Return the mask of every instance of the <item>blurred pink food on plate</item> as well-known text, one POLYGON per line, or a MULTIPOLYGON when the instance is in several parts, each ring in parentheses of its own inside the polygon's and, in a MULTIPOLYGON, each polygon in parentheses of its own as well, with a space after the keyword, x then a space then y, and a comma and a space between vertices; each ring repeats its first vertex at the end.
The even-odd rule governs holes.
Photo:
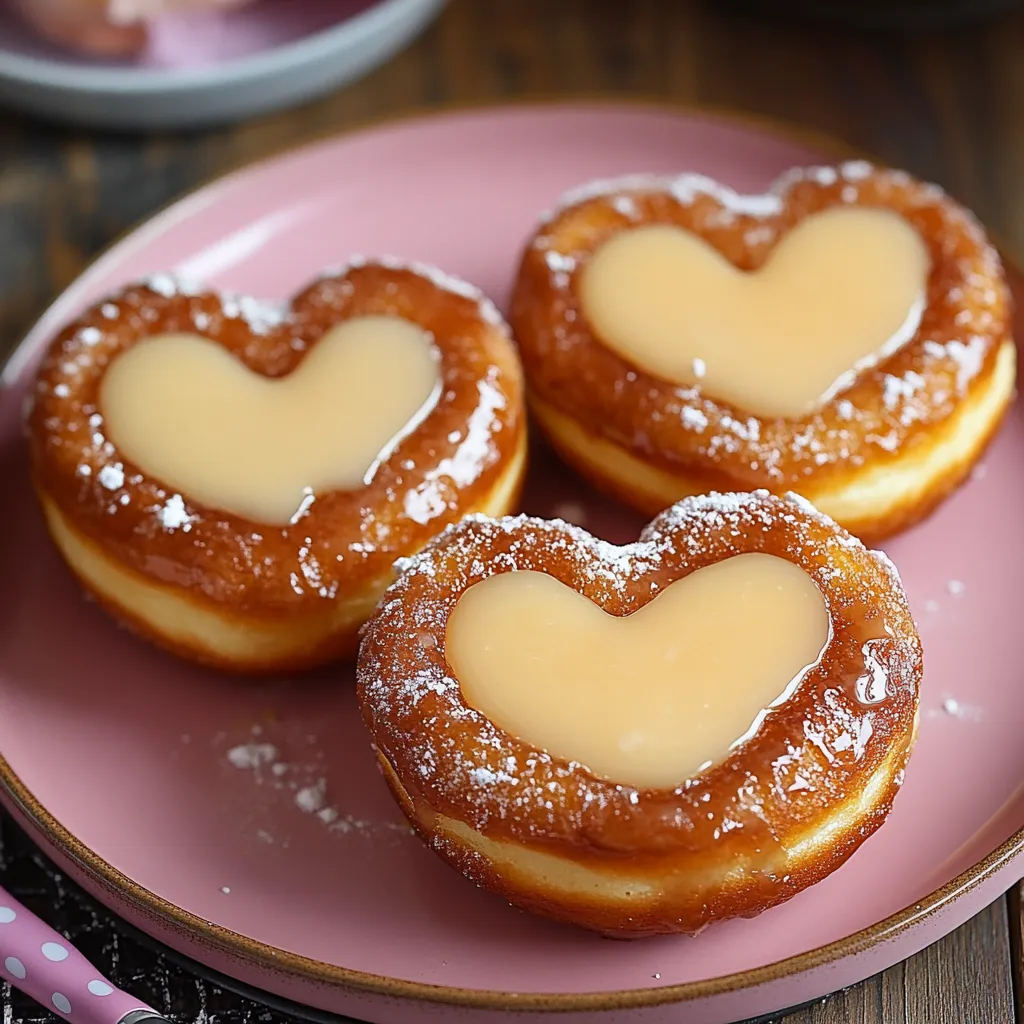
POLYGON ((93 61, 115 61, 142 68, 188 68, 239 59, 297 41, 336 25, 375 5, 371 0, 175 0, 10 0, 14 7, 42 39, 80 58, 93 61))

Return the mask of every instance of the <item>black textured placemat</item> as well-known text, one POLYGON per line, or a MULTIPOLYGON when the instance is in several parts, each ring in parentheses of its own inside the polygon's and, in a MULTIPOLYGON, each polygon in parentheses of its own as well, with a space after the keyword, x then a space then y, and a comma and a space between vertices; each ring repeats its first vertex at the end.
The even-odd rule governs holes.
MULTIPOLYGON (((296 1020, 295 1014, 275 1011, 198 977, 166 955, 126 932, 124 926, 49 863, 5 813, 0 812, 0 881, 10 893, 69 939, 98 969, 120 987, 143 1000, 178 1024, 284 1024, 296 1020)), ((0 1023, 5 1024, 56 1024, 60 1019, 4 983, 0 989, 0 1023)))

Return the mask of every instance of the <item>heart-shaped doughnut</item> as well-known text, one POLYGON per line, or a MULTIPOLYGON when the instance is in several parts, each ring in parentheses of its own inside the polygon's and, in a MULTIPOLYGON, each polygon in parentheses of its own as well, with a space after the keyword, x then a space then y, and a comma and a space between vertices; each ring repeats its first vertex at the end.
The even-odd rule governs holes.
POLYGON ((899 172, 853 163, 789 171, 764 195, 744 196, 701 176, 627 178, 576 189, 543 223, 525 249, 510 312, 538 421, 565 458, 602 486, 643 510, 656 511, 682 496, 714 489, 797 490, 858 535, 877 538, 916 522, 962 481, 997 428, 1012 397, 1016 374, 1008 292, 998 256, 973 217, 937 188, 899 172))
POLYGON ((469 512, 507 512, 516 501, 526 461, 521 372, 506 326, 496 309, 472 287, 424 266, 360 260, 317 281, 281 309, 192 287, 162 275, 98 304, 57 336, 43 359, 28 420, 34 479, 54 541, 74 572, 108 609, 143 633, 183 655, 239 671, 260 672, 308 666, 355 652, 358 630, 392 576, 393 560, 416 552, 435 532, 469 512))
POLYGON ((920 642, 894 567, 802 500, 760 492, 687 498, 654 520, 635 544, 616 548, 558 520, 470 518, 446 531, 405 564, 366 628, 357 671, 361 705, 387 779, 414 826, 434 850, 468 877, 528 909, 613 935, 695 932, 714 920, 753 914, 778 903, 835 870, 882 823, 899 788, 914 736, 922 665, 920 642))

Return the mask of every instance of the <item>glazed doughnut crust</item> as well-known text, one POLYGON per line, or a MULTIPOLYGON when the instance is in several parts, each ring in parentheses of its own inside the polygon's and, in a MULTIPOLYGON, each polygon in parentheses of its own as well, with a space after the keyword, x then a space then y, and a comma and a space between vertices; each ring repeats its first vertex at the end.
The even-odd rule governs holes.
POLYGON ((55 338, 41 366, 28 422, 34 482, 57 545, 87 588, 119 618, 176 653, 233 670, 255 672, 301 668, 355 652, 358 629, 391 579, 394 558, 418 551, 436 531, 469 511, 507 512, 516 500, 526 461, 521 370, 505 324, 491 304, 459 282, 423 267, 359 262, 319 279, 282 310, 183 286, 162 275, 95 306, 55 338), (356 490, 323 494, 290 526, 269 526, 192 503, 126 460, 105 434, 99 396, 106 367, 121 353, 145 337, 174 332, 196 333, 217 341, 255 371, 272 378, 289 374, 325 331, 350 317, 387 314, 406 318, 430 332, 440 357, 442 389, 434 410, 382 461, 368 485, 356 490))
POLYGON ((599 485, 651 515, 685 494, 759 488, 799 492, 858 536, 877 540, 922 518, 963 480, 1000 423, 1014 392, 1015 375, 1010 299, 999 256, 972 215, 935 186, 858 161, 837 166, 793 170, 762 196, 741 196, 701 176, 627 178, 595 184, 568 195, 525 247, 509 316, 523 357, 533 411, 559 453, 599 485), (887 208, 906 218, 923 238, 931 257, 926 306, 916 334, 896 352, 860 373, 849 386, 800 419, 763 418, 708 395, 698 386, 680 387, 633 366, 594 335, 581 307, 574 280, 589 257, 617 232, 651 224, 669 224, 697 234, 743 271, 760 267, 786 232, 803 218, 838 204, 887 208))
POLYGON ((652 521, 636 544, 616 548, 558 520, 470 518, 448 530, 404 566, 366 629, 357 669, 360 702, 387 779, 413 825, 436 852, 470 879, 528 910, 615 936, 698 931, 715 920, 757 914, 821 879, 845 861, 884 821, 901 782, 915 733, 922 660, 920 641, 893 565, 800 500, 760 493, 687 498, 652 521), (704 566, 746 552, 763 552, 791 559, 814 579, 826 600, 833 631, 822 658, 787 701, 769 712, 760 728, 721 762, 672 790, 643 790, 609 782, 506 733, 466 703, 445 659, 446 623, 462 592, 491 574, 516 570, 544 571, 619 616, 634 612, 667 586, 704 566))

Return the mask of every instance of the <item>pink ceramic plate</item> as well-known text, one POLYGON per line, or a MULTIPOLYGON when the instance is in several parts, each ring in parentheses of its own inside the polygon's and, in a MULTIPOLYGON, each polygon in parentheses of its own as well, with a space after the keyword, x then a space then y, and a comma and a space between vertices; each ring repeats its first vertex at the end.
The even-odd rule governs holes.
MULTIPOLYGON (((378 775, 357 715, 348 671, 258 685, 239 684, 188 667, 121 632, 78 594, 48 542, 28 485, 20 423, 23 394, 50 332, 86 303, 137 276, 169 268, 263 296, 280 297, 354 250, 428 260, 477 282, 500 302, 507 297, 521 242, 562 189, 590 178, 634 171, 701 170, 743 190, 759 189, 787 166, 829 158, 819 148, 745 124, 648 108, 559 106, 471 113, 409 122, 331 141, 257 166, 188 197, 113 248, 58 300, 9 364, 0 396, 0 471, 5 497, 0 552, 9 597, 0 626, 0 771, 12 805, 42 845, 96 896, 154 937, 232 977, 309 1005, 382 1022, 451 1020, 453 1003, 465 1007, 458 1019, 486 1020, 525 1010, 565 1010, 569 1020, 662 1021, 714 1024, 773 1011, 848 985, 903 958, 966 920, 1022 874, 1024 746, 1020 743, 1020 580, 1024 572, 1024 420, 1017 409, 971 483, 926 524, 890 545, 921 625, 927 661, 920 740, 890 822, 841 871, 789 903, 758 918, 714 927, 698 937, 615 943, 523 916, 452 873, 408 835, 378 775)), ((563 515, 615 540, 633 538, 640 520, 592 493, 540 452, 526 502, 529 512, 563 515)))

